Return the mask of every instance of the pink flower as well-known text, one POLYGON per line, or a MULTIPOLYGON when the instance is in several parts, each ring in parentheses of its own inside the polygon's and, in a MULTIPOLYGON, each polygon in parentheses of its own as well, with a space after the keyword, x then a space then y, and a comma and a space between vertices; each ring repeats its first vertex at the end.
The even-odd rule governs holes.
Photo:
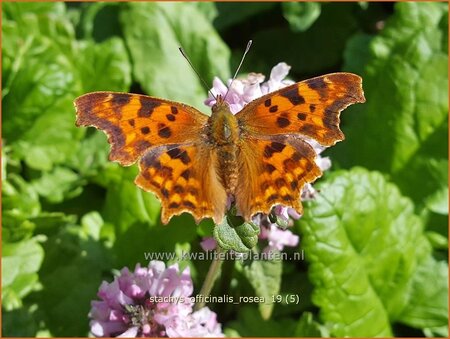
POLYGON ((284 246, 293 247, 297 246, 299 242, 299 237, 291 232, 290 230, 284 230, 273 224, 272 224, 267 227, 261 227, 260 239, 268 239, 268 246, 264 248, 263 252, 268 252, 276 250, 277 251, 282 251, 284 248, 284 246))
POLYGON ((168 337, 225 337, 221 330, 221 326, 217 321, 217 317, 215 313, 211 311, 208 307, 205 307, 191 314, 184 319, 178 318, 173 318, 173 321, 167 325, 167 333, 168 337))
MULTIPOLYGON (((229 91, 225 99, 229 103, 231 112, 234 114, 238 113, 245 105, 261 96, 292 84, 295 82, 285 79, 288 74, 291 67, 282 61, 276 65, 271 71, 269 80, 265 81, 264 75, 256 73, 249 73, 245 79, 236 79, 231 83, 231 78, 228 82, 230 89, 217 77, 213 80, 213 87, 211 91, 215 96, 220 95, 224 96, 229 91)), ((261 231, 260 238, 268 240, 269 244, 265 250, 275 249, 282 250, 284 246, 297 246, 298 242, 298 236, 287 230, 281 230, 276 226, 281 224, 285 228, 293 225, 293 220, 298 220, 301 216, 294 209, 279 205, 273 208, 271 213, 272 219, 265 215, 256 215, 253 221, 257 224, 261 225, 261 231), (270 221, 276 218, 276 222, 270 221), (275 240, 278 236, 279 240, 275 240)), ((310 144, 317 154, 315 161, 322 171, 328 170, 331 165, 331 160, 327 157, 321 157, 320 154, 325 148, 310 138, 302 138, 310 144)), ((301 200, 313 199, 317 193, 311 184, 307 183, 303 188, 301 194, 301 200)), ((211 107, 217 102, 210 93, 209 98, 205 100, 205 104, 211 107)))
POLYGON ((223 336, 220 325, 216 320, 216 314, 208 309, 193 312, 193 301, 190 297, 193 291, 193 286, 188 267, 181 274, 177 264, 166 268, 165 263, 158 261, 152 261, 147 268, 143 268, 138 264, 133 273, 124 267, 112 283, 103 282, 99 289, 98 296, 101 301, 92 301, 89 315, 91 319, 90 324, 92 334, 97 337, 162 337, 223 336))
POLYGON ((217 246, 217 241, 212 237, 204 237, 202 241, 201 240, 200 245, 205 252, 211 251, 215 249, 217 246))

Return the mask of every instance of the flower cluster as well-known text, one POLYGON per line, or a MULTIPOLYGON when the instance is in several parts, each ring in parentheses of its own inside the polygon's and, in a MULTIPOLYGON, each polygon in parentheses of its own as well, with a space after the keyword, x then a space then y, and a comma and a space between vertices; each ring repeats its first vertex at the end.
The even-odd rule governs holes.
MULTIPOLYGON (((217 76, 213 81, 213 87, 209 96, 205 103, 208 106, 212 107, 216 102, 215 97, 218 95, 226 96, 225 101, 229 104, 231 112, 235 114, 241 110, 248 103, 266 94, 295 83, 285 79, 289 72, 290 68, 287 64, 282 62, 273 67, 270 74, 269 80, 265 81, 264 75, 255 73, 249 73, 245 79, 228 80, 228 87, 217 76)), ((274 207, 271 213, 275 220, 266 215, 256 215, 253 221, 261 226, 260 238, 268 240, 268 245, 264 251, 275 250, 281 250, 286 246, 296 247, 299 240, 297 236, 287 229, 280 229, 277 225, 282 224, 285 228, 293 224, 292 219, 299 219, 301 216, 294 209, 279 205, 274 207)), ((325 148, 313 140, 308 138, 303 139, 310 144, 317 154, 316 163, 323 172, 331 167, 331 162, 329 158, 320 156, 320 154, 325 148)), ((301 195, 302 200, 313 199, 316 193, 312 185, 308 183, 303 188, 301 195)))
POLYGON ((221 326, 217 321, 216 314, 206 307, 193 313, 193 300, 191 296, 193 289, 189 268, 180 273, 177 264, 167 267, 160 261, 151 261, 147 267, 142 267, 138 264, 133 273, 124 267, 112 283, 103 282, 99 289, 98 296, 101 301, 92 301, 89 315, 91 319, 90 324, 91 333, 97 337, 223 337, 221 326))

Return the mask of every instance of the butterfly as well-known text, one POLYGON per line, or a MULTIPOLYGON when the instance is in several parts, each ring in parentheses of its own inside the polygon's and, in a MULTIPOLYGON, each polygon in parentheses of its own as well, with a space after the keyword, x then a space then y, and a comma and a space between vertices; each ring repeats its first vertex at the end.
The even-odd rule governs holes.
POLYGON ((332 73, 296 83, 260 97, 244 106, 235 116, 222 96, 217 97, 210 116, 205 115, 196 109, 185 104, 143 95, 111 92, 93 92, 78 97, 74 102, 77 114, 76 121, 77 126, 93 126, 105 132, 111 145, 110 159, 128 167, 139 160, 139 173, 134 182, 143 190, 153 192, 160 199, 162 207, 161 220, 166 224, 173 216, 186 212, 192 214, 197 223, 204 218, 212 218, 216 224, 221 222, 227 210, 227 202, 232 196, 238 212, 247 222, 257 213, 269 214, 274 205, 282 205, 294 208, 300 215, 303 210, 300 198, 302 187, 320 177, 322 173, 315 161, 316 153, 306 140, 312 139, 324 146, 331 146, 345 138, 338 125, 340 112, 351 104, 365 102, 361 77, 350 73, 332 73))

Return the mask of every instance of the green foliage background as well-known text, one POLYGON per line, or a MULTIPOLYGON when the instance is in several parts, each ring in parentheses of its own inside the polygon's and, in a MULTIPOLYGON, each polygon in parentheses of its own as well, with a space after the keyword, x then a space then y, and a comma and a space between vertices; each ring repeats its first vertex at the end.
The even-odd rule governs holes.
MULTIPOLYGON (((87 312, 102 280, 112 281, 112 271, 126 266, 133 268, 137 262, 145 263, 144 252, 200 251, 200 237, 212 234, 213 224, 204 221, 198 228, 188 214, 176 218, 165 228, 159 221, 160 206, 154 195, 140 191, 133 183, 137 167, 123 168, 106 160, 109 149, 104 134, 93 129, 76 128, 73 101, 78 95, 97 90, 140 92, 189 103, 207 112, 204 89, 177 49, 181 43, 204 78, 209 82, 215 77, 228 78, 249 39, 255 41, 241 73, 253 71, 268 74, 277 62, 284 61, 292 66, 290 77, 296 80, 344 69, 362 75, 367 103, 350 108, 343 113, 342 126, 347 139, 324 153, 333 160, 333 168, 315 184, 321 190, 317 199, 305 205, 305 215, 293 228, 301 238, 298 250, 305 250, 306 261, 225 263, 222 278, 212 293, 219 295, 299 295, 299 304, 252 305, 211 304, 228 336, 448 336, 448 11, 445 3, 12 3, 2 3, 2 201, 2 336, 84 336, 88 334, 87 312)), ((181 262, 181 266, 190 265, 197 294, 207 271, 207 262, 181 262)))

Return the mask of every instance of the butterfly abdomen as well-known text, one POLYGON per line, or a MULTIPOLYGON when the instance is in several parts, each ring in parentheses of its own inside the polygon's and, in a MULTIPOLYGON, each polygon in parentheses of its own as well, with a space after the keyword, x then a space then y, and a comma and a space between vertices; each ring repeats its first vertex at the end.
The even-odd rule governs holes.
POLYGON ((234 194, 236 187, 238 178, 237 157, 237 149, 236 145, 230 144, 232 145, 224 145, 220 146, 216 149, 217 155, 217 173, 218 173, 223 186, 228 194, 234 194))

